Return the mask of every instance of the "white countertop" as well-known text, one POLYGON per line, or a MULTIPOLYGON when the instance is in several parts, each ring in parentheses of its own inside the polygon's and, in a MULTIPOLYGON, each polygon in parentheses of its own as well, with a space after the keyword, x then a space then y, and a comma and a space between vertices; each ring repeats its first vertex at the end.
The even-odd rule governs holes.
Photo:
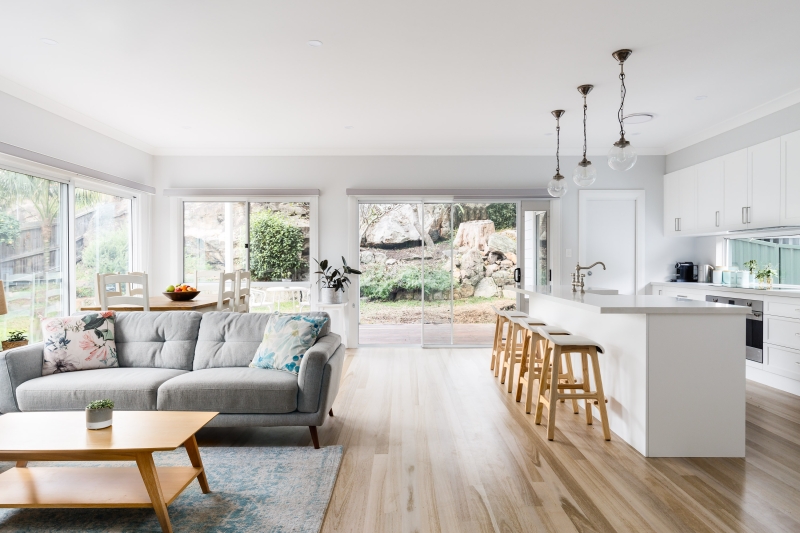
MULTIPOLYGON (((599 294, 594 292, 580 293, 572 293, 572 286, 538 286, 533 291, 522 289, 510 289, 530 297, 541 297, 557 300, 568 305, 579 307, 601 314, 750 314, 750 309, 746 307, 677 298, 664 296, 642 295, 599 294)), ((600 292, 603 289, 586 289, 600 292)))
POLYGON ((772 289, 761 289, 749 287, 738 287, 725 285, 693 282, 651 282, 650 284, 654 286, 666 286, 681 290, 702 290, 706 291, 710 294, 718 292, 740 292, 763 295, 764 294, 775 296, 800 298, 800 289, 796 288, 789 288, 775 287, 772 289))

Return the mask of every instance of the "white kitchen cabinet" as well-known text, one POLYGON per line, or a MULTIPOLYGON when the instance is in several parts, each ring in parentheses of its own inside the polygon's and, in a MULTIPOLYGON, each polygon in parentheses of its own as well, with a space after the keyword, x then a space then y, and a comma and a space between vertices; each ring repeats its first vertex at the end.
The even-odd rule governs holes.
POLYGON ((679 233, 694 233, 697 229, 697 166, 694 166, 681 170, 679 174, 679 185, 680 205, 678 227, 679 233))
POLYGON ((710 161, 697 165, 697 222, 696 227, 698 232, 709 232, 718 231, 722 226, 723 222, 722 218, 724 209, 724 165, 723 158, 717 158, 710 161))
POLYGON ((747 148, 727 155, 722 158, 723 162, 724 204, 722 230, 738 230, 747 229, 747 209, 749 202, 748 156, 747 148))
POLYGON ((664 176, 664 232, 665 236, 672 236, 677 234, 678 230, 678 219, 680 215, 680 188, 679 177, 680 171, 668 174, 664 176))
POLYGON ((697 223, 697 168, 691 167, 664 176, 664 235, 676 235, 695 232, 697 223))
POLYGON ((785 225, 800 225, 800 131, 781 137, 781 193, 780 224, 785 225))
POLYGON ((781 189, 781 173, 780 169, 781 155, 781 139, 777 138, 748 148, 748 160, 750 199, 747 212, 748 228, 760 228, 780 225, 781 189))

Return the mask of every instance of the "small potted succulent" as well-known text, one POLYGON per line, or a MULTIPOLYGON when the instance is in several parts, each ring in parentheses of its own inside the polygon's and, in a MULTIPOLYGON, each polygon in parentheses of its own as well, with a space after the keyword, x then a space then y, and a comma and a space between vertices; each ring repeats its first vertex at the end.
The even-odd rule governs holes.
POLYGON ((28 343, 27 337, 24 331, 18 330, 9 332, 6 340, 2 341, 2 350, 4 351, 23 346, 27 345, 28 343))
POLYGON ((347 275, 360 275, 361 271, 352 268, 348 266, 344 257, 342 257, 342 265, 341 269, 336 269, 329 265, 328 260, 318 261, 315 259, 319 269, 316 273, 322 276, 317 282, 321 284, 320 293, 320 303, 325 304, 339 304, 344 303, 345 288, 351 283, 347 275))
POLYGON ((102 429, 112 425, 114 402, 108 399, 94 401, 87 405, 85 410, 86 414, 86 428, 92 430, 102 429))
POLYGON ((773 280, 778 277, 778 271, 773 268, 771 264, 768 264, 765 268, 760 270, 756 275, 756 277, 759 281, 760 288, 764 288, 764 284, 766 283, 766 289, 772 289, 773 284, 773 280))
POLYGON ((285 283, 291 283, 292 279, 292 273, 287 271, 287 272, 284 273, 282 278, 281 281, 285 283))
POLYGON ((755 280, 758 269, 758 265, 757 260, 753 259, 745 262, 744 267, 748 270, 745 272, 743 272, 742 281, 742 287, 749 287, 751 282, 755 280))

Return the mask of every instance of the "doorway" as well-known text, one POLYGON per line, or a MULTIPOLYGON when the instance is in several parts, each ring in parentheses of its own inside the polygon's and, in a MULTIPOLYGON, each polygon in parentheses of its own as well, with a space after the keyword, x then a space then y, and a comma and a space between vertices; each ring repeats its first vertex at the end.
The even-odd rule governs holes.
MULTIPOLYGON (((379 202, 360 201, 358 206, 360 286, 358 333, 361 345, 483 346, 492 344, 495 316, 493 309, 517 310, 517 294, 510 289, 524 282, 521 233, 517 231, 523 219, 520 201, 430 200, 379 202)), ((532 222, 538 230, 546 230, 548 202, 535 206, 532 222)), ((533 260, 533 276, 542 275, 542 267, 533 260)))
POLYGON ((597 267, 587 272, 586 285, 593 288, 616 289, 621 294, 631 295, 643 294, 645 285, 644 254, 645 194, 643 190, 621 190, 589 191, 581 190, 579 194, 579 263, 585 267, 597 261, 603 261, 607 270, 597 267))

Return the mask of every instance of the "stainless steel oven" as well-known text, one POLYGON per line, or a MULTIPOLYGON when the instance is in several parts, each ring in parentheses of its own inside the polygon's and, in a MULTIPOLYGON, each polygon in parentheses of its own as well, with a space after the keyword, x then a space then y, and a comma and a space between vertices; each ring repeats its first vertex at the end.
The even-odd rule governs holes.
POLYGON ((763 363, 763 302, 756 300, 750 300, 739 298, 731 298, 726 296, 706 295, 706 301, 734 305, 746 306, 752 308, 752 314, 747 315, 746 326, 746 359, 752 361, 759 363, 763 363))

